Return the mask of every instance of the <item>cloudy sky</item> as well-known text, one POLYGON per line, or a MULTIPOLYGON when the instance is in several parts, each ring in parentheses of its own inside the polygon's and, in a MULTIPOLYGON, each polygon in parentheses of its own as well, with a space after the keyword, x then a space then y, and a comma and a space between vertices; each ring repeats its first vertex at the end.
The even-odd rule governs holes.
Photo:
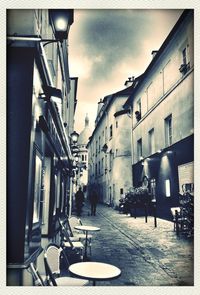
POLYGON ((94 129, 94 122, 96 115, 98 101, 105 96, 125 88, 124 84, 127 78, 133 76, 137 77, 142 74, 152 59, 151 52, 160 48, 162 44, 181 14, 182 10, 167 9, 163 10, 147 9, 143 10, 133 9, 117 9, 113 10, 107 9, 88 9, 78 10, 74 9, 74 22, 70 29, 69 38, 69 59, 70 73, 71 77, 78 77, 78 90, 77 95, 78 101, 75 118, 75 131, 80 132, 84 127, 84 120, 86 113, 88 113, 91 129, 94 129))

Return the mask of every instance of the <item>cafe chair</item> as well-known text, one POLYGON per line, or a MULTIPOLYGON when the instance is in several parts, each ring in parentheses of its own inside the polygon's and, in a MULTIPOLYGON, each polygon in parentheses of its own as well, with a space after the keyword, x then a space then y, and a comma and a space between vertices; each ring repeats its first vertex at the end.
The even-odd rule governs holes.
POLYGON ((64 252, 62 248, 57 245, 53 243, 50 243, 45 250, 44 255, 44 262, 46 274, 46 278, 49 286, 85 286, 89 284, 89 281, 87 280, 75 278, 68 276, 61 276, 60 273, 60 260, 61 252, 66 264, 66 270, 68 270, 69 264, 67 257, 64 252))
POLYGON ((34 286, 45 286, 45 284, 40 274, 34 265, 34 264, 35 263, 31 262, 28 269, 28 272, 30 272, 33 278, 34 284, 34 286))
POLYGON ((69 238, 72 242, 77 241, 79 241, 80 240, 78 236, 74 236, 74 235, 69 223, 68 218, 64 219, 64 220, 60 218, 58 220, 60 226, 62 239, 64 239, 66 242, 67 240, 65 236, 64 231, 61 229, 65 229, 65 230, 68 234, 69 238))
POLYGON ((60 225, 61 241, 61 245, 63 249, 67 248, 69 250, 74 251, 80 255, 81 261, 83 260, 83 252, 84 246, 82 242, 80 241, 73 241, 71 240, 68 232, 65 227, 61 222, 60 225))
MULTIPOLYGON (((75 226, 82 225, 83 225, 82 221, 81 219, 74 216, 73 216, 68 219, 71 229, 75 227, 75 226)), ((80 240, 85 240, 86 238, 86 233, 84 231, 80 231, 75 229, 73 232, 75 237, 76 236, 79 237, 80 240)), ((90 257, 92 254, 92 249, 91 251, 92 243, 92 235, 90 234, 88 234, 88 246, 90 250, 90 257)))

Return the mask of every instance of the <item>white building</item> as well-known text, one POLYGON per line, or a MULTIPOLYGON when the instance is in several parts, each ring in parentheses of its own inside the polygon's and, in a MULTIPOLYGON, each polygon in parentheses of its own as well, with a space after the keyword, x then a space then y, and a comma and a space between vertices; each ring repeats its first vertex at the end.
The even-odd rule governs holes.
POLYGON ((157 214, 162 217, 169 218, 170 214, 170 207, 177 206, 178 202, 179 192, 182 193, 182 184, 187 183, 193 183, 193 141, 194 125, 193 121, 194 111, 194 95, 193 91, 194 61, 193 52, 194 48, 193 41, 193 10, 185 10, 176 24, 158 51, 153 51, 153 59, 144 73, 142 78, 124 106, 125 109, 131 106, 132 110, 132 123, 133 129, 132 133, 133 143, 132 151, 133 159, 133 182, 134 186, 140 185, 144 176, 148 176, 151 189, 154 192, 157 203, 157 214))
POLYGON ((94 185, 97 189, 99 196, 100 202, 107 203, 114 207, 118 205, 121 194, 128 190, 132 185, 131 156, 131 119, 129 114, 129 110, 123 110, 122 107, 133 90, 137 80, 131 82, 132 85, 116 93, 107 96, 102 100, 99 101, 97 115, 95 123, 95 128, 88 144, 89 156, 88 172, 89 176, 88 184, 89 188, 94 185))

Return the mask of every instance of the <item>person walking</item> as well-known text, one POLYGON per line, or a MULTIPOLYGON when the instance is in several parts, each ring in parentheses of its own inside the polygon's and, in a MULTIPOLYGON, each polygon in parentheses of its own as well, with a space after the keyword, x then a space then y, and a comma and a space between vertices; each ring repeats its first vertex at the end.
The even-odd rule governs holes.
POLYGON ((77 213, 77 216, 81 216, 81 211, 83 206, 84 198, 84 194, 81 189, 81 187, 78 188, 80 189, 76 192, 75 197, 75 201, 77 213))
POLYGON ((91 216, 95 216, 96 214, 96 209, 98 201, 98 195, 94 187, 90 193, 89 202, 90 200, 91 208, 91 216))

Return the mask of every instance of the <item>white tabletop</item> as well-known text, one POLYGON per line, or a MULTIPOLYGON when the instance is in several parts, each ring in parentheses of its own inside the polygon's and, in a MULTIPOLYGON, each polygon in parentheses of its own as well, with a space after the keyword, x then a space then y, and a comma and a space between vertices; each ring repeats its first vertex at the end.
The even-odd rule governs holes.
POLYGON ((76 263, 69 266, 69 271, 76 276, 87 279, 94 280, 107 280, 116 278, 120 276, 121 274, 121 270, 115 266, 110 264, 98 262, 78 262, 80 263, 76 263))
POLYGON ((83 225, 80 225, 73 227, 78 230, 89 231, 100 231, 100 228, 99 227, 91 226, 83 225))

